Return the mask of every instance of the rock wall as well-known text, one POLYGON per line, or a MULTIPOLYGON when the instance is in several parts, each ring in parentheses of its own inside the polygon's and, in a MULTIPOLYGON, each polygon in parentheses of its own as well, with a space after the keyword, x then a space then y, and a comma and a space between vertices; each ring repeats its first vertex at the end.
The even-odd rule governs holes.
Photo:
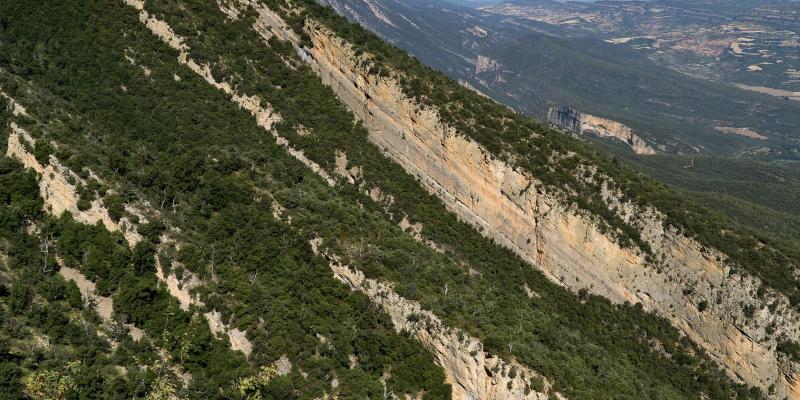
MULTIPOLYGON (((652 245, 658 265, 648 262, 640 251, 622 247, 599 229, 593 219, 558 201, 558 194, 547 190, 531 175, 507 165, 476 143, 440 121, 436 109, 421 107, 405 95, 395 80, 369 74, 348 44, 314 21, 308 21, 306 28, 314 45, 309 49, 297 49, 310 58, 310 65, 364 123, 370 132, 370 139, 408 172, 418 177, 424 187, 439 197, 448 208, 466 222, 482 229, 484 235, 511 249, 556 282, 576 291, 583 288, 616 302, 641 303, 645 308, 666 318, 703 348, 735 378, 765 390, 774 384, 776 397, 800 398, 800 381, 795 371, 798 367, 776 354, 776 338, 782 335, 796 341, 800 338, 800 317, 783 296, 769 289, 766 296, 757 297, 758 279, 732 274, 725 256, 663 226, 663 216, 654 210, 620 203, 622 217, 641 229, 642 237, 652 245), (751 318, 745 315, 743 306, 752 306, 756 311, 751 318), (766 333, 770 324, 775 332, 766 333)), ((299 43, 274 13, 262 12, 255 28, 263 34, 273 34, 299 43)))
POLYGON ((656 153, 654 149, 646 143, 644 139, 634 134, 631 128, 617 121, 603 118, 580 112, 573 108, 565 106, 566 107, 556 108, 551 107, 548 112, 548 122, 557 126, 579 134, 591 134, 603 138, 611 138, 619 140, 627 144, 636 154, 651 155, 656 153))

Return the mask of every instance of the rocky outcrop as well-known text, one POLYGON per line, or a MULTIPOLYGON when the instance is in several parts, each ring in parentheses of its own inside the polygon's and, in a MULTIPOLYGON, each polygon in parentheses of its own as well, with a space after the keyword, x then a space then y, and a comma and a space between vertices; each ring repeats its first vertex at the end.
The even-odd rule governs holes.
MULTIPOLYGON (((537 373, 516 362, 507 362, 484 351, 483 346, 479 340, 456 329, 446 327, 436 315, 423 309, 419 303, 405 299, 397 294, 390 286, 372 279, 367 279, 362 272, 341 263, 337 257, 320 249, 321 240, 311 240, 312 248, 316 254, 320 254, 328 259, 335 277, 357 291, 366 295, 389 315, 396 330, 410 332, 433 355, 439 365, 443 367, 448 381, 452 386, 452 397, 459 400, 486 399, 502 399, 543 400, 548 398, 552 385, 537 373), (529 382, 539 381, 541 385, 538 392, 529 382)), ((556 398, 565 399, 559 393, 551 392, 556 398)))
POLYGON ((85 183, 83 179, 60 163, 55 157, 51 156, 47 165, 42 165, 27 149, 24 143, 34 147, 35 141, 24 130, 12 122, 10 126, 11 132, 8 139, 7 156, 18 159, 27 168, 34 170, 40 177, 39 183, 41 196, 44 200, 46 209, 54 215, 58 216, 65 212, 69 212, 78 221, 90 225, 100 222, 110 231, 121 231, 132 248, 143 238, 137 232, 135 227, 127 218, 123 218, 118 222, 113 221, 101 200, 97 199, 93 200, 89 209, 82 212, 77 206, 79 198, 76 187, 72 182, 85 183))
POLYGON ((210 331, 217 336, 227 336, 228 339, 233 350, 239 351, 248 356, 252 353, 252 344, 246 336, 246 332, 240 330, 236 328, 231 328, 222 321, 222 314, 215 310, 213 311, 204 313, 209 325, 210 331))
MULTIPOLYGON (((100 200, 94 200, 89 210, 81 211, 77 206, 79 197, 75 185, 69 181, 85 183, 83 179, 60 163, 55 157, 51 156, 47 165, 43 166, 27 149, 24 143, 34 147, 36 141, 13 121, 10 125, 11 130, 8 141, 7 155, 18 159, 27 168, 34 170, 39 176, 40 192, 48 212, 57 216, 65 212, 69 213, 79 222, 90 225, 100 222, 110 231, 121 231, 131 248, 144 238, 137 232, 135 225, 126 218, 121 218, 119 222, 114 222, 110 217, 108 211, 100 200)), ((73 281, 77 284, 84 298, 93 299, 98 313, 103 320, 109 324, 112 320, 113 303, 111 298, 96 295, 94 283, 88 280, 77 270, 62 265, 58 272, 66 279, 73 281)), ((190 305, 204 306, 198 299, 189 293, 191 288, 200 284, 196 279, 189 278, 180 283, 174 274, 165 275, 159 259, 156 255, 157 277, 166 284, 170 294, 178 299, 182 309, 188 310, 190 305)), ((213 333, 227 336, 233 349, 249 355, 252 350, 252 345, 246 337, 245 333, 235 328, 231 328, 222 322, 218 312, 206 312, 205 316, 213 333)), ((139 340, 144 334, 142 330, 130 324, 125 324, 134 339, 139 340)), ((145 221, 143 215, 130 205, 126 205, 126 210, 139 217, 141 221, 145 221)))
MULTIPOLYGON (((178 61, 200 76, 210 85, 230 96, 231 100, 241 108, 251 113, 260 127, 270 133, 275 139, 277 144, 285 148, 289 154, 312 170, 332 187, 337 182, 319 165, 306 157, 303 152, 292 147, 288 140, 281 136, 273 129, 273 125, 282 119, 269 105, 263 105, 259 97, 238 94, 227 82, 216 80, 212 74, 209 66, 201 64, 192 59, 184 39, 176 34, 167 23, 152 16, 144 9, 144 0, 122 0, 128 5, 138 10, 140 22, 146 26, 151 32, 172 48, 179 51, 178 61)), ((204 313, 211 332, 218 336, 227 336, 232 348, 247 355, 251 354, 253 346, 243 331, 225 324, 220 313, 215 310, 204 313)), ((165 275, 157 256, 156 261, 158 265, 157 277, 166 284, 171 294, 179 300, 183 309, 188 309, 192 304, 202 308, 204 305, 197 297, 190 294, 191 286, 199 284, 191 279, 181 283, 173 274, 165 275)), ((234 2, 218 3, 221 11, 233 19, 238 18, 238 12, 234 2)))
POLYGON ((475 62, 475 75, 477 75, 488 72, 494 72, 498 71, 502 69, 502 64, 495 60, 486 56, 478 55, 478 56, 475 62))
MULTIPOLYGON (((195 275, 188 271, 184 271, 182 280, 174 274, 174 270, 181 265, 177 262, 172 260, 172 267, 169 273, 165 273, 160 257, 156 256, 156 276, 161 282, 165 283, 169 293, 179 301, 180 308, 185 311, 189 311, 192 305, 203 309, 206 305, 200 300, 199 296, 192 294, 192 290, 202 285, 202 283, 195 275)), ((207 320, 210 331, 219 338, 227 337, 233 350, 239 351, 248 356, 252 353, 253 346, 247 337, 245 332, 230 326, 223 321, 221 313, 215 310, 202 313, 207 320)), ((165 236, 162 239, 162 245, 171 240, 165 236)))
MULTIPOLYGON (((83 298, 87 305, 93 305, 99 317, 107 324, 113 324, 113 298, 98 295, 96 291, 96 285, 85 277, 79 270, 64 266, 60 266, 59 273, 65 280, 74 282, 78 288, 83 298)), ((124 324, 133 340, 139 342, 144 336, 144 332, 132 324, 124 324)))
POLYGON ((565 106, 560 108, 551 107, 548 112, 548 122, 556 126, 578 134, 591 134, 603 138, 611 138, 619 140, 627 144, 636 154, 651 155, 656 153, 654 149, 650 146, 640 137, 634 134, 631 128, 617 121, 607 119, 580 112, 573 108, 565 106))
MULTIPOLYGON (((85 183, 83 179, 61 164, 51 155, 48 164, 44 166, 27 150, 25 143, 29 146, 35 146, 35 141, 24 129, 11 122, 8 140, 7 156, 15 158, 21 162, 25 168, 33 169, 39 176, 40 195, 44 200, 46 211, 57 216, 66 212, 71 214, 77 221, 90 225, 94 225, 100 222, 110 231, 121 231, 129 245, 133 247, 143 238, 137 232, 135 226, 124 217, 117 223, 111 219, 106 209, 100 200, 93 200, 90 210, 80 211, 77 206, 79 197, 76 192, 76 186, 69 181, 85 183)), ((113 299, 97 294, 95 283, 86 278, 79 270, 65 266, 58 258, 59 273, 64 279, 75 283, 87 305, 92 305, 105 324, 113 324, 113 299)), ((144 337, 144 332, 139 328, 131 324, 123 324, 128 330, 133 340, 138 341, 144 337)), ((14 114, 28 116, 24 108, 12 99, 8 98, 12 105, 14 114)))
MULTIPOLYGON (((643 239, 650 243, 658 263, 651 262, 637 249, 625 248, 601 230, 595 220, 559 200, 559 194, 543 185, 532 175, 506 164, 474 141, 461 135, 439 119, 437 111, 430 107, 423 108, 405 95, 395 79, 368 74, 368 63, 362 64, 348 44, 314 21, 308 21, 306 29, 313 43, 312 49, 297 49, 306 54, 314 71, 365 124, 373 141, 463 220, 481 229, 484 235, 509 248, 557 282, 575 291, 583 288, 616 302, 641 303, 645 308, 666 318, 702 347, 736 379, 766 389, 774 384, 777 397, 800 398, 800 382, 791 370, 797 367, 780 358, 776 351, 776 338, 783 336, 796 341, 800 338, 800 317, 783 296, 769 289, 762 298, 755 294, 761 283, 755 278, 732 274, 723 254, 707 248, 673 230, 664 228, 663 216, 654 210, 625 203, 616 207, 627 222, 640 229, 643 239), (744 307, 757 310, 752 316, 745 315, 744 307)), ((274 13, 262 12, 256 28, 292 40, 294 35, 285 26, 274 13)))
POLYGON ((2 88, 0 88, 0 97, 2 97, 8 101, 10 110, 14 116, 28 116, 26 109, 14 99, 6 94, 6 93, 2 91, 2 88))

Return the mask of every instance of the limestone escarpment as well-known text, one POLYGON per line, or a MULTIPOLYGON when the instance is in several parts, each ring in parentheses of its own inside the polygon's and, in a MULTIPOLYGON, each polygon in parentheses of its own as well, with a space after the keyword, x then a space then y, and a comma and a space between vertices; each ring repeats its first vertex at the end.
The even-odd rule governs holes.
MULTIPOLYGON (((430 326, 415 326, 420 334, 417 338, 428 347, 449 375, 454 386, 463 389, 454 397, 458 399, 497 398, 544 399, 544 395, 530 390, 531 379, 541 378, 544 385, 549 386, 540 375, 517 363, 508 363, 497 357, 484 353, 482 344, 476 339, 468 339, 464 345, 462 335, 457 331, 448 329, 436 319, 437 331, 419 330, 430 326)), ((201 76, 208 83, 229 95, 234 102, 250 112, 258 121, 260 126, 274 135, 278 143, 284 147, 294 156, 332 185, 337 183, 326 171, 304 156, 302 152, 293 150, 289 142, 278 136, 272 128, 272 123, 279 118, 267 104, 262 106, 258 97, 240 94, 222 79, 216 79, 211 75, 209 66, 199 64, 191 58, 191 53, 184 40, 175 34, 168 24, 150 15, 146 10, 143 2, 135 0, 124 0, 127 4, 139 10, 140 21, 166 43, 180 52, 179 61, 201 76)), ((212 332, 218 334, 227 333, 233 348, 249 354, 252 346, 241 331, 222 326, 221 313, 214 311, 205 314, 212 332)), ((174 275, 166 276, 157 258, 158 276, 166 284, 172 294, 179 299, 182 309, 193 305, 203 306, 202 302, 191 294, 187 288, 192 282, 179 282, 174 275)), ((360 167, 348 168, 347 154, 337 150, 334 173, 343 178, 343 182, 354 184, 362 179, 360 167)), ((286 40, 296 41, 297 37, 276 15, 269 13, 259 20, 263 26, 279 26, 273 31, 263 31, 265 38, 276 35, 286 40)), ((405 218, 399 223, 401 228, 420 241, 439 251, 434 243, 428 242, 418 235, 421 225, 413 224, 405 218)), ((232 19, 239 18, 239 10, 229 2, 219 4, 222 12, 232 19)), ((284 208, 274 202, 273 216, 280 218, 284 208)), ((409 306, 400 311, 406 317, 415 310, 422 310, 417 304, 414 308, 409 306)), ((379 188, 371 190, 378 199, 382 198, 379 188)), ((373 280, 375 286, 386 287, 373 280)), ((291 226, 291 215, 286 220, 291 226)), ((338 276, 337 271, 332 265, 333 272, 338 276)), ((377 298, 371 299, 379 304, 377 298)), ((398 325, 398 330, 404 329, 398 325)))
POLYGON ((584 113, 570 107, 565 106, 560 108, 551 107, 548 112, 548 122, 558 127, 580 134, 591 134, 603 138, 612 138, 626 143, 637 154, 644 154, 648 155, 655 154, 655 150, 640 137, 634 134, 631 128, 617 121, 607 119, 584 113))
MULTIPOLYGON (((639 229, 644 240, 652 246, 656 262, 650 261, 640 250, 623 247, 611 235, 603 233, 595 219, 562 202, 557 191, 545 188, 535 177, 502 161, 474 141, 459 135, 454 129, 441 121, 435 109, 422 107, 407 97, 394 79, 371 75, 347 43, 310 20, 305 27, 314 46, 309 49, 298 48, 320 76, 365 124, 370 132, 370 139, 412 175, 417 176, 424 187, 439 197, 449 209, 499 243, 513 250, 522 258, 539 268, 553 280, 574 290, 585 289, 616 302, 640 303, 647 309, 665 317, 702 347, 734 377, 765 390, 774 384, 776 396, 800 397, 800 386, 793 371, 797 367, 779 356, 776 350, 776 339, 782 336, 796 341, 800 335, 800 317, 783 296, 768 289, 763 297, 755 293, 762 284, 755 278, 732 274, 724 255, 664 226, 664 217, 657 210, 617 201, 618 195, 608 190, 607 202, 615 204, 621 218, 639 229), (750 317, 744 308, 756 310, 750 317)), ((291 39, 295 35, 283 25, 270 23, 277 16, 263 13, 258 25, 272 34, 291 39)))

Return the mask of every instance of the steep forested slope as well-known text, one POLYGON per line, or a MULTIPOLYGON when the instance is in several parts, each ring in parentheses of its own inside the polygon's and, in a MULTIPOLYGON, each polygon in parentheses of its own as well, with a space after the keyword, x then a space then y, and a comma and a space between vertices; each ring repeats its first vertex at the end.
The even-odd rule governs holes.
POLYGON ((651 204, 668 215, 668 221, 704 242, 725 251, 731 257, 738 258, 743 267, 761 269, 760 276, 776 287, 783 287, 790 296, 798 292, 797 281, 791 277, 800 250, 795 242, 760 238, 762 242, 771 242, 783 250, 771 254, 749 251, 757 233, 738 231, 729 235, 719 233, 730 223, 723 215, 704 216, 710 211, 699 205, 686 206, 687 198, 679 196, 665 186, 616 164, 614 160, 571 138, 566 137, 546 128, 464 88, 355 25, 348 24, 328 9, 309 4, 312 14, 327 22, 332 29, 353 44, 356 53, 369 51, 375 54, 362 62, 372 63, 372 70, 390 76, 395 70, 404 93, 417 100, 424 106, 437 107, 442 119, 456 128, 457 132, 475 140, 500 157, 512 160, 514 165, 533 172, 544 184, 567 187, 573 192, 568 200, 600 216, 612 227, 624 231, 621 242, 636 242, 638 234, 618 219, 599 198, 599 188, 604 182, 592 181, 586 182, 569 172, 578 165, 586 164, 599 167, 598 179, 605 175, 621 188, 623 193, 644 204, 651 204), (761 262, 745 261, 749 257, 762 258, 761 262), (562 155, 577 151, 577 157, 562 155))
MULTIPOLYGON (((450 393, 440 369, 432 364, 431 357, 405 335, 396 333, 386 317, 374 312, 365 297, 349 293, 346 287, 335 281, 321 258, 313 256, 306 238, 273 218, 269 200, 259 206, 250 181, 235 176, 250 169, 248 154, 254 154, 260 168, 251 174, 265 181, 287 182, 286 190, 301 196, 299 185, 309 173, 272 141, 263 144, 265 136, 255 122, 189 71, 181 69, 168 49, 139 25, 135 13, 122 3, 75 4, 6 4, 1 14, 19 22, 3 32, 36 27, 41 36, 27 35, 16 45, 50 43, 50 54, 32 71, 25 66, 33 55, 21 46, 6 54, 25 69, 36 88, 21 80, 3 80, 3 90, 33 96, 28 108, 31 118, 20 116, 17 121, 38 138, 36 148, 47 147, 47 139, 59 138, 57 157, 89 180, 88 167, 105 177, 126 204, 151 193, 152 204, 160 205, 166 192, 194 197, 174 199, 179 203, 195 200, 198 207, 180 216, 185 237, 179 259, 202 275, 209 274, 207 308, 217 310, 244 330, 252 329, 250 363, 239 353, 183 357, 179 351, 199 352, 202 348, 225 343, 213 340, 202 313, 181 311, 176 300, 157 284, 153 255, 164 226, 156 208, 141 206, 154 223, 138 227, 145 237, 143 255, 131 254, 117 236, 114 247, 108 251, 92 242, 93 235, 109 235, 101 229, 85 238, 55 236, 53 254, 97 283, 125 309, 114 309, 120 320, 143 328, 148 341, 172 351, 167 356, 193 375, 179 397, 205 398, 242 396, 237 389, 238 379, 254 374, 257 366, 268 365, 288 355, 290 375, 271 383, 278 398, 297 390, 309 399, 336 390, 345 398, 377 397, 387 391, 415 393, 424 388, 435 399, 450 393), (131 65, 124 56, 133 56, 166 85, 154 84, 139 66, 131 65), (191 324, 201 332, 184 334, 181 324, 191 324), (172 76, 176 73, 184 75, 179 82, 172 76), (139 259, 144 265, 130 264, 139 259)), ((121 389, 123 397, 152 394, 156 387, 134 375, 121 377, 139 391, 121 389)), ((102 188, 89 190, 88 199, 107 193, 102 201, 108 205, 112 190, 104 183, 102 188)), ((22 275, 26 265, 12 261, 8 267, 22 275)), ((24 225, 7 235, 24 235, 26 221, 18 221, 24 225)), ((171 259, 170 250, 162 250, 162 264, 171 259)), ((143 348, 149 358, 159 356, 151 347, 143 348)), ((18 348, 13 353, 27 358, 27 351, 18 348)), ((31 370, 50 368, 46 365, 32 364, 31 370)), ((38 157, 46 165, 48 152, 44 152, 38 157)), ((146 369, 145 360, 130 362, 146 369)), ((6 120, 4 140, 10 131, 6 120)))
MULTIPOLYGON (((3 296, 4 311, 29 310, 35 302, 19 302, 27 270, 35 268, 42 251, 30 241, 53 240, 51 267, 36 279, 61 283, 56 273, 70 267, 96 283, 99 293, 114 300, 114 324, 143 330, 138 343, 120 335, 119 347, 98 345, 102 358, 79 366, 116 383, 121 397, 151 396, 165 386, 182 398, 374 398, 403 395, 442 398, 506 393, 517 398, 761 398, 765 391, 734 382, 694 343, 665 319, 645 311, 643 305, 617 304, 583 290, 576 295, 460 219, 370 141, 370 134, 306 62, 307 55, 276 34, 265 40, 256 31, 268 8, 249 2, 103 0, 94 3, 25 1, 0 4, 0 88, 10 100, 2 124, 3 148, 30 168, 38 168, 44 199, 36 199, 31 175, 9 160, 8 173, 27 175, 28 188, 1 198, 12 212, 24 202, 31 217, 10 216, 0 254, 12 254, 10 242, 28 242, 29 261, 8 256, 3 277, 13 296, 3 296), (58 220, 38 210, 58 210, 61 199, 75 198, 58 220), (56 182, 76 195, 51 190, 56 182), (93 211, 109 218, 87 218, 93 211)), ((565 173, 575 161, 558 161, 556 170, 543 167, 551 151, 570 149, 624 179, 629 173, 598 159, 582 146, 505 111, 494 103, 457 101, 444 114, 461 131, 485 142, 486 147, 511 157, 510 148, 536 145, 542 153, 517 152, 521 164, 542 175, 546 185, 574 186, 573 202, 592 187, 565 173), (516 143, 521 138, 537 138, 533 145, 516 143)), ((307 2, 301 12, 280 8, 286 4, 269 0, 266 4, 293 25, 304 45, 312 44, 307 28, 321 21, 372 55, 374 78, 401 71, 426 107, 441 107, 466 92, 354 26, 307 2)), ((8 394, 36 397, 23 383, 32 376, 74 364, 74 355, 52 356, 49 363, 29 363, 10 374, 8 394)), ((621 242, 646 247, 623 221, 601 215, 621 242)), ((2 356, 14 360, 32 355, 30 348, 13 344, 2 356)), ((82 310, 70 285, 71 294, 59 307, 82 310)), ((781 274, 786 256, 772 261, 781 274)), ((581 204, 584 210, 597 211, 597 206, 581 204)), ((29 293, 41 293, 37 282, 29 293)))

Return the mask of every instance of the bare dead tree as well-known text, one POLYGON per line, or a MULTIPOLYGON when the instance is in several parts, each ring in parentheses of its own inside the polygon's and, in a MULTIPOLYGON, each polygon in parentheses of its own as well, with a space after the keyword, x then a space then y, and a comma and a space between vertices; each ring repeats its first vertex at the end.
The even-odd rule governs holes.
POLYGON ((53 239, 52 234, 42 234, 40 246, 43 256, 43 261, 42 272, 45 273, 49 272, 50 270, 49 262, 50 250, 52 246, 53 239))

